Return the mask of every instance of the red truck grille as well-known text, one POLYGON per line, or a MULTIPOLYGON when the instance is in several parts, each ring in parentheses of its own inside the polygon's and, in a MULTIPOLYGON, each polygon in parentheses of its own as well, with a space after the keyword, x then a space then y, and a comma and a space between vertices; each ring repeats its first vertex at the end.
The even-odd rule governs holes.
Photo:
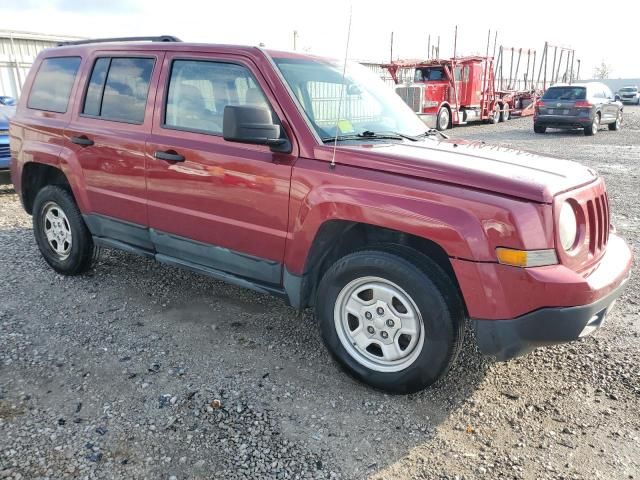
POLYGON ((418 113, 422 113, 423 98, 424 96, 423 92, 423 88, 419 86, 400 86, 396 88, 396 92, 414 112, 418 113))
POLYGON ((606 245, 608 241, 610 224, 608 196, 606 192, 592 200, 588 200, 586 204, 587 221, 589 232, 589 250, 592 255, 597 255, 606 245))

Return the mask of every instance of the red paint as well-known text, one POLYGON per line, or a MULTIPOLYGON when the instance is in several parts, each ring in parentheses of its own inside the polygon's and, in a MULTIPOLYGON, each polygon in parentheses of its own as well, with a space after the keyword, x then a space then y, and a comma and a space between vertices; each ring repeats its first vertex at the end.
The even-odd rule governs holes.
POLYGON ((82 213, 99 213, 281 263, 292 274, 302 274, 315 236, 324 222, 339 219, 370 224, 416 235, 436 242, 449 255, 471 317, 494 319, 510 318, 547 306, 583 305, 598 299, 617 286, 630 271, 630 249, 617 237, 611 234, 608 247, 595 255, 588 251, 588 241, 572 256, 559 252, 559 266, 521 269, 497 265, 495 247, 507 247, 530 250, 556 248, 559 207, 564 200, 573 198, 580 205, 604 193, 604 184, 591 170, 578 164, 480 143, 425 140, 420 148, 414 144, 338 146, 335 170, 329 167, 333 147, 319 144, 265 52, 257 48, 169 43, 161 45, 83 46, 48 50, 39 56, 26 83, 23 98, 27 98, 34 73, 44 57, 54 55, 81 55, 83 60, 67 114, 47 114, 27 109, 25 100, 20 102, 11 128, 13 159, 11 170, 17 192, 21 193, 22 169, 28 162, 42 162, 61 168, 69 181, 82 213), (279 117, 293 147, 291 154, 274 154, 268 147, 230 143, 218 136, 162 128, 162 114, 169 63, 175 57, 233 61, 249 68, 279 117), (157 58, 143 125, 131 125, 79 116, 86 81, 96 55, 151 55, 157 58), (156 150, 173 150, 187 157, 186 162, 174 163, 153 158, 156 150), (96 145, 84 148, 70 142, 69 137, 81 134, 92 137, 96 145))

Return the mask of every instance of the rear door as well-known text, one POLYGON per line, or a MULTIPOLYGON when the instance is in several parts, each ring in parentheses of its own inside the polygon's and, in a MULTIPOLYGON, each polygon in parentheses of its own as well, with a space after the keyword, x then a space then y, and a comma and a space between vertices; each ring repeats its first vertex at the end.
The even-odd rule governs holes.
POLYGON ((84 88, 78 89, 72 120, 64 133, 75 147, 75 159, 80 165, 84 176, 89 205, 86 220, 94 235, 109 237, 145 248, 153 247, 148 239, 145 173, 145 144, 151 129, 155 92, 164 52, 145 50, 134 54, 117 51, 95 52, 89 60, 92 66, 85 81, 84 88))
POLYGON ((607 117, 607 122, 613 123, 617 117, 618 113, 618 105, 614 98, 613 94, 607 85, 603 85, 604 107, 602 108, 606 109, 607 117))
POLYGON ((291 131, 286 132, 293 145, 293 154, 274 153, 267 146, 243 144, 225 141, 222 136, 222 120, 225 106, 231 104, 260 106, 271 110, 275 122, 285 116, 256 66, 245 57, 217 54, 167 53, 164 63, 151 137, 147 145, 147 190, 151 234, 159 259, 197 268, 210 268, 268 284, 280 284, 287 231, 289 194, 292 166, 296 157, 297 147, 291 131))

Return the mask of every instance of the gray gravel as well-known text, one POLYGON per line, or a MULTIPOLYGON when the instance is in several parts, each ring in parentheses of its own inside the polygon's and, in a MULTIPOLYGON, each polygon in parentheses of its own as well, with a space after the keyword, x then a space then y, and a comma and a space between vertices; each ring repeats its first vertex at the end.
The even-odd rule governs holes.
MULTIPOLYGON (((300 315, 277 300, 117 251, 104 252, 96 269, 82 277, 64 278, 49 269, 39 255, 31 231, 31 223, 10 187, 0 187, 0 277, 3 281, 3 300, 0 305, 0 478, 255 478, 614 479, 640 478, 640 291, 637 270, 604 330, 580 342, 541 349, 529 356, 506 363, 490 363, 479 355, 470 341, 447 379, 430 390, 408 396, 389 396, 353 382, 334 365, 321 343, 310 311, 300 315)), ((640 108, 626 107, 626 128, 620 132, 601 131, 595 138, 569 132, 533 135, 530 117, 494 126, 479 125, 454 129, 454 136, 512 146, 573 159, 598 169, 607 180, 614 221, 622 235, 638 249, 640 245, 639 171, 640 153, 640 108)))

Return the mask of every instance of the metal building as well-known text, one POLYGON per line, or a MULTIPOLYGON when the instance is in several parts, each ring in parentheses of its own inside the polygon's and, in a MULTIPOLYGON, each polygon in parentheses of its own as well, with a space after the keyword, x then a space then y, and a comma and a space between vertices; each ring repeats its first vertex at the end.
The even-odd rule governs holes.
POLYGON ((59 42, 69 40, 77 40, 77 37, 63 36, 26 32, 0 30, 0 95, 6 95, 18 98, 21 92, 22 86, 28 72, 34 60, 39 52, 46 48, 54 46, 59 42))

